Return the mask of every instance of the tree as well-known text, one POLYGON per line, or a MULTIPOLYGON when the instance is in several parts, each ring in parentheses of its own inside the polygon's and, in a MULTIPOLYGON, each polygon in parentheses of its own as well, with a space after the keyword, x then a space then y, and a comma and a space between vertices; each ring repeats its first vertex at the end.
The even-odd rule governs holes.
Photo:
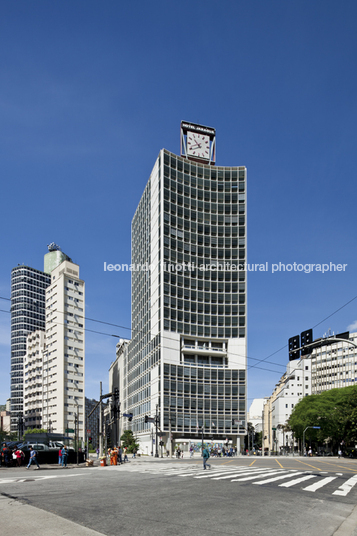
POLYGON ((134 450, 137 451, 139 447, 139 442, 134 436, 132 430, 125 430, 120 438, 123 448, 127 448, 129 453, 132 453, 134 450))
POLYGON ((316 440, 320 442, 331 442, 334 450, 337 450, 342 440, 347 444, 352 443, 354 444, 357 440, 357 385, 344 388, 328 390, 318 395, 310 395, 301 400, 295 407, 290 417, 288 423, 297 438, 302 439, 304 430, 308 427, 313 426, 319 426, 320 430, 309 429, 308 436, 310 440, 316 440))
POLYGON ((34 428, 36 429, 29 429, 24 432, 23 437, 24 442, 26 437, 29 433, 30 434, 46 433, 49 432, 45 429, 38 429, 34 428))
POLYGON ((255 432, 255 440, 254 438, 255 447, 258 449, 262 447, 262 432, 255 432))

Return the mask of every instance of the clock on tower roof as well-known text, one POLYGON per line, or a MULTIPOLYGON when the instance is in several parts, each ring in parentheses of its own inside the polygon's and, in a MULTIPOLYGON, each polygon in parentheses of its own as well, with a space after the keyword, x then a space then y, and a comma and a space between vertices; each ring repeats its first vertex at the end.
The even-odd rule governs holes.
POLYGON ((194 161, 211 165, 215 165, 215 152, 216 148, 215 137, 215 129, 213 128, 184 121, 181 121, 181 156, 194 161))

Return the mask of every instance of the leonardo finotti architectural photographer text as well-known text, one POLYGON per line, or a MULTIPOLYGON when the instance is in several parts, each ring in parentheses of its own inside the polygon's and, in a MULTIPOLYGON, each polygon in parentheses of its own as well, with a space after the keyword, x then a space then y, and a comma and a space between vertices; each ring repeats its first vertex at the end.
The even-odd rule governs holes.
MULTIPOLYGON (((215 262, 197 265, 193 263, 169 263, 163 262, 161 265, 161 270, 175 273, 201 271, 199 272, 212 271, 237 272, 241 271, 256 272, 269 272, 273 273, 282 272, 300 272, 307 273, 318 272, 322 273, 331 272, 341 272, 346 270, 347 264, 338 264, 330 262, 329 263, 315 264, 290 263, 286 264, 281 262, 269 264, 269 262, 261 263, 244 263, 238 264, 226 262, 215 262)), ((128 272, 137 271, 154 271, 158 269, 158 264, 111 264, 104 261, 104 271, 128 272)))

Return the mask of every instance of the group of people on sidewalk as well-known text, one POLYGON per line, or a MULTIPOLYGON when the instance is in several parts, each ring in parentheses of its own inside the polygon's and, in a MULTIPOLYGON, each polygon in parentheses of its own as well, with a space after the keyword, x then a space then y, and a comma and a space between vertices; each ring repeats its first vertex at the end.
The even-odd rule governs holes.
POLYGON ((25 456, 23 451, 17 447, 11 449, 7 447, 6 443, 3 443, 0 454, 0 466, 11 467, 20 467, 22 464, 25 456))
POLYGON ((65 446, 59 450, 59 455, 58 464, 62 466, 63 467, 67 467, 68 455, 68 448, 65 446))
MULTIPOLYGON (((127 456, 128 451, 127 447, 121 448, 123 447, 119 446, 111 449, 109 447, 108 452, 108 456, 110 459, 110 465, 116 465, 124 463, 129 461, 128 458, 128 454, 127 456)), ((135 453, 133 453, 133 457, 135 457, 135 453)))

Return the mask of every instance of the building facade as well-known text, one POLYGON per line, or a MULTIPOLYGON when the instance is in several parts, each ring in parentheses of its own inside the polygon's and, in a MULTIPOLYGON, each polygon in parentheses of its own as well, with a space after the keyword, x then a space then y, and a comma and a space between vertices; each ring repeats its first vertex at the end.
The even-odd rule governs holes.
POLYGON ((256 433, 262 432, 262 420, 263 410, 266 399, 262 398, 258 398, 254 399, 250 406, 247 418, 248 422, 253 426, 256 433))
POLYGON ((41 330, 37 330, 27 335, 27 350, 24 359, 24 429, 42 429, 42 414, 44 409, 43 390, 43 365, 45 350, 45 332, 41 330))
POLYGON ((283 450, 290 452, 295 448, 295 441, 292 433, 288 425, 288 421, 295 406, 302 398, 311 394, 311 374, 312 366, 310 357, 308 355, 300 359, 288 362, 286 371, 276 385, 272 394, 269 398, 264 406, 264 438, 263 445, 266 451, 280 452, 283 450))
POLYGON ((246 258, 246 167, 215 167, 212 162, 192 154, 204 138, 214 146, 213 134, 198 134, 202 127, 197 126, 190 146, 187 132, 187 154, 178 156, 166 150, 160 151, 132 222, 132 338, 123 365, 125 369, 121 397, 126 411, 134 415, 131 427, 140 440, 143 449, 152 448, 151 437, 152 423, 145 421, 145 416, 158 417, 160 434, 167 446, 169 438, 193 439, 201 437, 202 427, 205 438, 215 441, 231 442, 239 448, 246 424, 246 319, 247 287, 245 266, 246 258))
POLYGON ((70 434, 76 433, 83 441, 85 437, 85 394, 84 385, 85 363, 85 283, 79 277, 79 266, 69 261, 65 260, 51 272, 51 283, 46 292, 46 350, 43 362, 43 402, 42 427, 55 433, 70 434))
POLYGON ((311 390, 312 394, 317 394, 330 389, 346 387, 357 383, 357 332, 352 333, 346 332, 335 336, 315 340, 311 349, 311 365, 312 369, 311 382, 311 390))
POLYGON ((12 269, 11 274, 11 374, 10 372, 11 384, 10 392, 11 400, 11 431, 16 432, 18 428, 19 419, 23 420, 24 404, 24 357, 26 353, 26 340, 28 335, 35 330, 45 330, 45 292, 51 280, 49 275, 39 270, 24 265, 20 265, 12 269))

